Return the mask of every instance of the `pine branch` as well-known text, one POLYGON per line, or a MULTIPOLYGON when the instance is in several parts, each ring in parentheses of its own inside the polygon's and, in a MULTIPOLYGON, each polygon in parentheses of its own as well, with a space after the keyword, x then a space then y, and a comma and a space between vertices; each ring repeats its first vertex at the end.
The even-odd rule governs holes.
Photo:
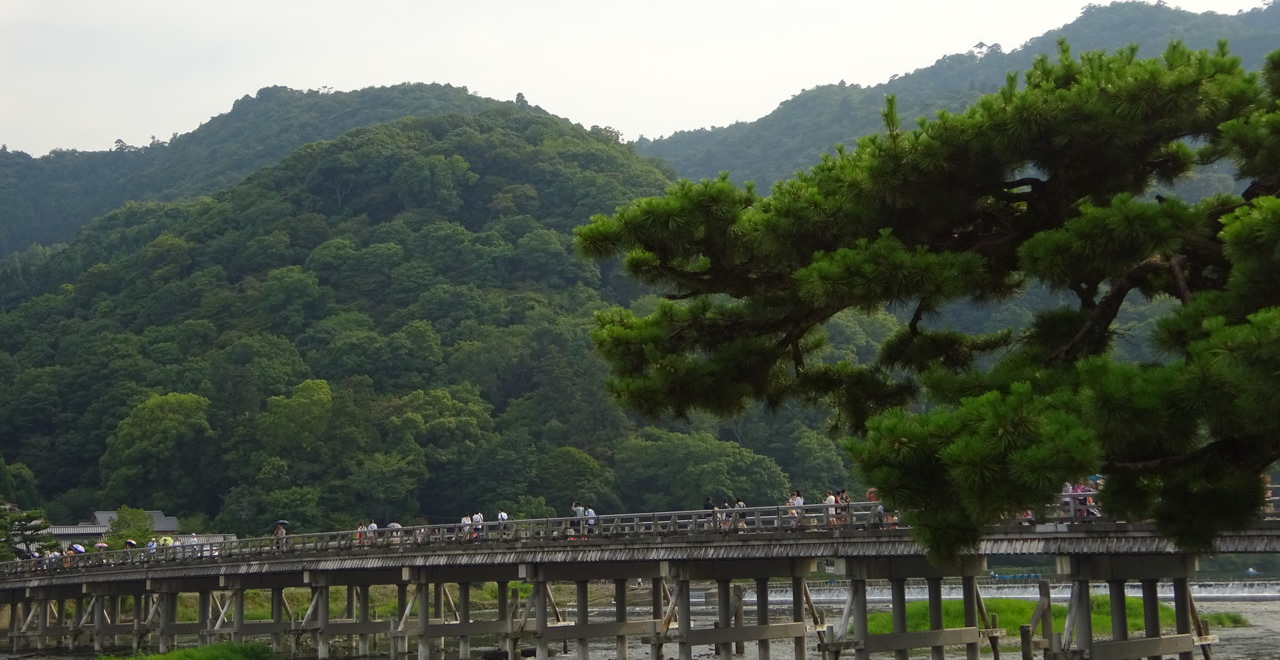
POLYGON ((1191 451, 1143 461, 1105 461, 1101 469, 1102 474, 1156 474, 1191 465, 1211 466, 1214 470, 1245 471, 1260 474, 1280 458, 1280 442, 1275 438, 1251 435, 1222 438, 1191 451))
POLYGON ((1193 295, 1187 282, 1184 267, 1186 261, 1186 257, 1182 255, 1177 255, 1169 261, 1169 268, 1172 273, 1179 296, 1184 305, 1189 305, 1193 300, 1193 295))
POLYGON ((1111 288, 1098 302, 1074 337, 1064 346, 1054 353, 1052 360, 1074 361, 1084 354, 1092 354, 1100 351, 1103 347, 1103 340, 1109 327, 1114 320, 1127 294, 1134 288, 1141 284, 1144 278, 1152 272, 1167 268, 1168 264, 1160 259, 1152 258, 1139 263, 1111 283, 1111 288))
POLYGON ((911 335, 914 337, 919 335, 919 324, 922 319, 925 312, 925 300, 920 300, 917 305, 910 320, 908 328, 911 335))

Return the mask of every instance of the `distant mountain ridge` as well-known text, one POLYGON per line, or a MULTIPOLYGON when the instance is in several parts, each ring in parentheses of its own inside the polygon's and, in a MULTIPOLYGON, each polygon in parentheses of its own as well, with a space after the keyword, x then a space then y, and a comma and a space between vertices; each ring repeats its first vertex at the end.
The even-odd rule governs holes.
POLYGON ((354 128, 385 122, 411 115, 432 115, 450 112, 471 113, 511 104, 471 94, 466 87, 435 84, 403 84, 348 92, 303 91, 271 86, 236 101, 229 112, 217 115, 193 131, 143 146, 132 146, 118 140, 114 151, 57 150, 37 158, 18 151, 0 150, 0 256, 23 249, 32 243, 47 245, 69 241, 81 225, 130 201, 166 201, 211 193, 236 184, 252 172, 276 163, 303 144, 334 138, 354 128))
POLYGON ((906 125, 918 117, 933 117, 941 110, 955 112, 1006 84, 1007 75, 1027 70, 1040 54, 1056 59, 1058 39, 1065 39, 1075 53, 1099 50, 1113 51, 1133 43, 1139 46, 1139 57, 1156 57, 1175 39, 1196 50, 1215 48, 1220 40, 1227 40, 1231 50, 1252 71, 1260 67, 1267 53, 1280 46, 1280 6, 1273 5, 1230 16, 1213 13, 1196 14, 1179 9, 1131 1, 1088 6, 1074 22, 1033 39, 1008 53, 998 43, 965 53, 943 56, 934 64, 869 88, 841 83, 819 86, 796 94, 764 118, 720 128, 681 131, 662 139, 636 141, 637 153, 666 160, 682 177, 696 180, 715 176, 727 170, 735 181, 752 181, 764 188, 816 163, 819 154, 882 129, 881 113, 886 95, 897 95, 899 114, 906 125))
MULTIPOLYGON (((140 147, 120 143, 111 151, 58 150, 41 157, 0 149, 0 257, 29 248, 67 242, 90 220, 131 201, 167 201, 207 194, 231 186, 309 142, 336 138, 346 131, 411 115, 423 116, 449 112, 473 114, 492 108, 516 105, 532 112, 545 112, 522 101, 506 102, 476 96, 465 87, 434 84, 405 84, 334 93, 269 86, 236 101, 231 109, 188 133, 140 147)), ((1009 72, 1025 71, 1038 54, 1055 52, 1057 39, 1066 38, 1076 52, 1138 44, 1146 57, 1160 52, 1172 39, 1180 39, 1193 48, 1210 48, 1223 38, 1251 69, 1257 67, 1266 53, 1280 43, 1280 8, 1272 6, 1235 15, 1199 14, 1137 2, 1117 2, 1108 6, 1090 5, 1076 21, 1031 40, 1009 53, 996 43, 971 52, 944 56, 934 64, 873 87, 831 83, 798 93, 764 118, 727 127, 684 131, 659 140, 641 139, 634 144, 639 155, 664 159, 683 177, 699 180, 728 170, 736 181, 753 181, 765 187, 815 163, 820 153, 879 130, 885 95, 897 94, 900 115, 906 119, 957 110, 1003 85, 1009 72)), ((25 261, 43 261, 39 247, 25 261)))

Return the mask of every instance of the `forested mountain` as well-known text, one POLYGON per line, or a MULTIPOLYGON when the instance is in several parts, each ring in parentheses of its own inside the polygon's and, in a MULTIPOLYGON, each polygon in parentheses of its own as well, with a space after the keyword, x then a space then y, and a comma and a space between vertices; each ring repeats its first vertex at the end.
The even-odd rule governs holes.
POLYGON ((337 137, 348 130, 413 115, 430 115, 445 112, 472 113, 504 103, 470 94, 466 87, 432 84, 405 84, 388 87, 373 87, 352 92, 302 91, 270 86, 236 101, 229 112, 214 117, 194 131, 165 140, 153 138, 149 145, 133 146, 117 140, 115 150, 98 152, 57 150, 38 158, 0 148, 0 256, 28 247, 32 243, 47 245, 69 241, 84 223, 129 201, 164 201, 214 192, 239 182, 250 173, 274 163, 305 143, 337 137))
MULTIPOLYGON (((565 120, 509 105, 472 116, 446 114, 357 129, 333 141, 310 144, 226 191, 184 202, 129 203, 90 224, 69 247, 32 275, 35 280, 66 283, 0 314, 0 451, 18 477, 34 472, 38 495, 19 482, 11 490, 42 501, 52 520, 72 520, 93 508, 127 505, 210 519, 218 529, 252 534, 282 516, 307 529, 352 525, 362 518, 450 521, 465 512, 502 506, 515 515, 547 515, 579 498, 607 511, 696 506, 706 496, 742 495, 750 502, 776 502, 791 483, 829 487, 848 478, 834 440, 810 430, 824 420, 798 409, 750 415, 723 426, 703 418, 659 428, 639 426, 607 398, 604 369, 587 338, 593 311, 637 295, 610 265, 599 267, 571 255, 569 230, 591 216, 671 185, 673 174, 636 155, 609 130, 585 130, 565 120)), ((887 336, 895 322, 884 317, 843 325, 849 351, 887 336)))
MULTIPOLYGON (((1006 52, 1007 44, 976 45, 972 52, 943 56, 935 64, 870 87, 841 83, 825 85, 798 93, 767 116, 753 122, 740 122, 727 127, 682 131, 658 140, 640 139, 635 146, 640 154, 664 158, 682 177, 698 180, 729 171, 734 181, 753 181, 764 188, 814 164, 819 153, 831 151, 837 144, 854 144, 859 137, 879 132, 883 127, 882 113, 886 96, 896 95, 899 115, 908 123, 918 117, 933 117, 940 111, 957 112, 1004 85, 1009 74, 1026 71, 1040 54, 1056 60, 1058 40, 1065 39, 1076 53, 1098 50, 1113 51, 1131 44, 1139 45, 1141 56, 1152 57, 1162 53, 1171 40, 1181 40, 1191 49, 1211 49, 1224 38, 1250 71, 1260 68, 1265 56, 1280 43, 1280 6, 1273 5, 1232 16, 1211 13, 1195 14, 1172 7, 1135 2, 1115 2, 1107 6, 1089 5, 1077 20, 1006 52)), ((1210 176, 1198 184, 1195 197, 1229 191, 1232 182, 1226 174, 1210 176)))

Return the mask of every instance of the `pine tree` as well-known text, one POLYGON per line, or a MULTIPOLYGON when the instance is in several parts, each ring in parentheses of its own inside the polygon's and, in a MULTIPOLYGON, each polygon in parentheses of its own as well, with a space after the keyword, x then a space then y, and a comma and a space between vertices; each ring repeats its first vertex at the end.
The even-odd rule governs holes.
POLYGON ((830 406, 863 479, 904 516, 930 551, 944 556, 974 547, 985 524, 1054 502, 1061 485, 1100 471, 1108 477, 1103 502, 1109 513, 1131 520, 1151 520, 1186 549, 1204 549, 1218 531, 1252 523, 1263 498, 1260 474, 1280 457, 1280 419, 1270 413, 1280 380, 1280 199, 1280 55, 1273 56, 1260 77, 1248 74, 1222 43, 1215 52, 1193 52, 1175 42, 1159 59, 1139 60, 1135 49, 1073 56, 1064 42, 1057 62, 1041 57, 1030 70, 960 114, 943 114, 904 130, 891 97, 883 113, 885 130, 831 156, 763 195, 721 178, 676 184, 662 197, 642 199, 577 230, 579 251, 599 259, 621 257, 630 276, 667 294, 667 301, 646 317, 616 308, 598 313, 594 341, 612 368, 611 390, 622 403, 645 414, 682 416, 696 408, 727 416, 760 399, 774 406, 793 397, 830 406), (1072 303, 1040 312, 1029 327, 976 336, 934 325, 943 305, 1009 300, 1033 283, 1064 293, 1072 303), (867 363, 821 360, 822 325, 841 310, 878 314, 888 306, 911 310, 908 323, 867 363), (1171 359, 1159 364, 1121 363, 1113 355, 1120 304, 1139 296, 1174 299, 1154 338, 1171 359), (1247 193, 1192 201, 1147 195, 1153 185, 1173 183, 1199 163, 1234 161, 1247 193))

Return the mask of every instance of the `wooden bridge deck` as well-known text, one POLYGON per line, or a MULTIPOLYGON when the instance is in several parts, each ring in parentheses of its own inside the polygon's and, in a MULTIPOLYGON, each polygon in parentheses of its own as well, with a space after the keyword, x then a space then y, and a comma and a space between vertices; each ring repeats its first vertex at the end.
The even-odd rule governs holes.
MULTIPOLYGON (((375 533, 348 531, 167 547, 91 553, 55 558, 0 563, 0 591, 66 584, 79 585, 153 579, 206 578, 336 571, 383 571, 417 568, 453 569, 519 565, 775 560, 791 559, 924 557, 924 551, 905 529, 880 529, 868 524, 870 510, 832 510, 823 505, 811 505, 797 518, 786 509, 773 507, 739 510, 737 518, 712 519, 707 511, 696 511, 600 516, 594 526, 574 529, 574 518, 491 522, 464 530, 457 524, 379 530, 375 533)), ((1160 537, 1152 525, 1072 518, 1043 524, 1011 523, 991 528, 974 555, 1160 555, 1181 553, 1169 540, 1160 537)), ((1280 520, 1261 519, 1254 528, 1225 534, 1215 543, 1217 552, 1244 553, 1280 552, 1280 520)))

